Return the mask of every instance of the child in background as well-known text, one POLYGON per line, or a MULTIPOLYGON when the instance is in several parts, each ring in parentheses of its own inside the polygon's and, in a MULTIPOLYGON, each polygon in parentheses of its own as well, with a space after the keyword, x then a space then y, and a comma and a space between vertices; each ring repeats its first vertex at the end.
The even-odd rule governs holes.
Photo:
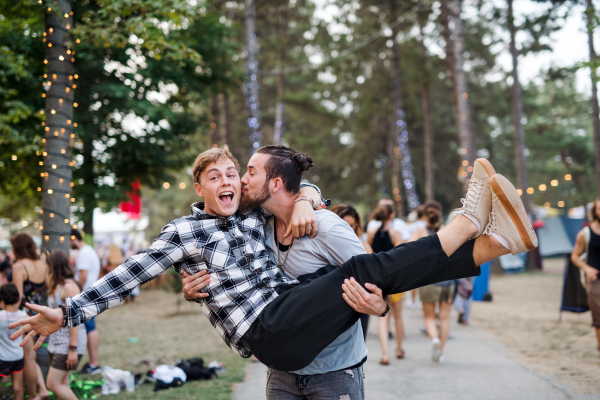
POLYGON ((25 311, 19 310, 20 298, 19 292, 16 286, 12 283, 5 283, 0 288, 0 320, 0 381, 4 378, 9 376, 11 377, 14 396, 15 400, 24 400, 23 376, 24 362, 24 353, 23 348, 19 346, 21 339, 11 340, 10 336, 16 332, 16 329, 11 330, 7 327, 15 321, 27 317, 25 311))
MULTIPOLYGON (((48 349, 50 366, 47 379, 47 387, 61 400, 78 400, 69 386, 69 377, 70 371, 76 370, 82 357, 86 350, 87 338, 85 327, 83 324, 75 328, 64 327, 51 335, 48 349)), ((48 255, 47 260, 49 274, 48 285, 48 307, 55 307, 64 303, 66 297, 73 297, 81 292, 77 284, 73 279, 74 272, 70 264, 68 256, 60 250, 54 250, 48 255)))

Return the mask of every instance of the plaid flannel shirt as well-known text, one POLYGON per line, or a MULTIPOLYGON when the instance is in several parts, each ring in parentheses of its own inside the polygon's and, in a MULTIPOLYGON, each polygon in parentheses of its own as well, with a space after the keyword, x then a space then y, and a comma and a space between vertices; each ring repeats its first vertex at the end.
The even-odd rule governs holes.
POLYGON ((183 270, 193 274, 205 269, 211 274, 211 284, 201 290, 211 295, 199 301, 202 309, 228 346, 245 358, 252 354, 239 340, 250 327, 264 308, 278 296, 278 287, 298 283, 283 274, 274 264, 269 262, 268 251, 265 246, 264 228, 265 218, 261 209, 225 217, 204 213, 202 203, 194 203, 191 215, 173 221, 164 227, 160 235, 145 252, 131 257, 113 271, 73 298, 67 298, 68 316, 68 326, 75 327, 109 308, 120 304, 134 288, 155 278, 172 266, 179 272, 183 270))

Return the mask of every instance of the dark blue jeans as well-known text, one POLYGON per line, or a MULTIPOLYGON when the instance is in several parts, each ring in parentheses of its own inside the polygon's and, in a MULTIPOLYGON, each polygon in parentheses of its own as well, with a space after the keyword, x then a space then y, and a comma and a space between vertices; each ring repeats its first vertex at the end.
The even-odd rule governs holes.
POLYGON ((341 399, 364 400, 364 379, 363 366, 340 371, 336 371, 317 375, 297 375, 269 368, 267 372, 267 385, 266 392, 267 400, 322 400, 341 399))
POLYGON ((371 283, 381 288, 384 296, 448 280, 479 275, 479 269, 473 261, 474 240, 470 240, 462 246, 450 257, 444 253, 436 233, 417 241, 403 244, 387 252, 355 256, 339 267, 331 266, 324 267, 311 274, 303 276, 301 283, 283 292, 264 309, 242 339, 263 364, 281 371, 297 371, 309 365, 322 350, 357 321, 361 315, 353 310, 342 298, 342 285, 347 278, 354 277, 360 284, 371 283))

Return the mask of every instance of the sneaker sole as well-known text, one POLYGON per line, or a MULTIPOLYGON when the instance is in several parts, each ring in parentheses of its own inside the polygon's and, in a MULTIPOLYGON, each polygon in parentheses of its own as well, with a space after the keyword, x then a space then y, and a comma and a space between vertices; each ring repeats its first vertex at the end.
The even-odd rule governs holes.
POLYGON ((489 177, 491 177, 496 174, 494 167, 492 165, 487 159, 483 158, 478 158, 480 159, 476 159, 475 162, 481 164, 485 170, 489 177))
POLYGON ((432 361, 437 362, 439 361, 439 351, 441 343, 439 341, 437 342, 432 343, 432 361))
POLYGON ((510 181, 500 174, 497 174, 489 178, 492 189, 499 198, 514 224, 525 246, 529 250, 533 250, 538 246, 533 242, 537 242, 537 238, 533 237, 533 227, 532 227, 519 194, 510 181))

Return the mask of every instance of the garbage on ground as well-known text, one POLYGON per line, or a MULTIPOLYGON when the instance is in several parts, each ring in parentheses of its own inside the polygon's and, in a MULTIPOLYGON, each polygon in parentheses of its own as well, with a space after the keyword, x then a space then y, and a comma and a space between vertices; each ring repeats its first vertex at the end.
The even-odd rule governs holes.
POLYGON ((105 366, 102 370, 102 374, 105 382, 102 385, 102 395, 116 394, 121 391, 134 392, 135 386, 135 378, 133 372, 116 369, 108 366, 105 366))

